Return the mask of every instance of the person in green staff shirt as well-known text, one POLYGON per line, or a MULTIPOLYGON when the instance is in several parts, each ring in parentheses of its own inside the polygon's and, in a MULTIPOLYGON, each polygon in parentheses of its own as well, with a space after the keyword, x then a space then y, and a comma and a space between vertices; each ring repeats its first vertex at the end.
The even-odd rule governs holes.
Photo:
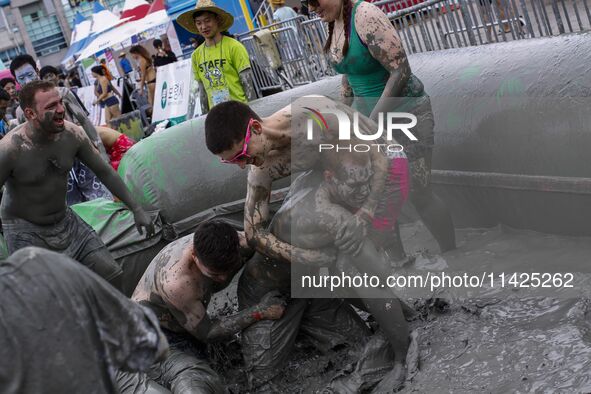
POLYGON ((234 20, 232 15, 220 8, 212 0, 199 0, 194 9, 186 12, 177 17, 177 22, 184 28, 190 32, 201 35, 205 38, 205 42, 196 48, 192 55, 192 65, 194 77, 199 84, 200 97, 202 113, 208 112, 213 106, 226 101, 233 100, 246 103, 256 98, 249 56, 245 47, 238 41, 222 34, 232 26, 234 20))

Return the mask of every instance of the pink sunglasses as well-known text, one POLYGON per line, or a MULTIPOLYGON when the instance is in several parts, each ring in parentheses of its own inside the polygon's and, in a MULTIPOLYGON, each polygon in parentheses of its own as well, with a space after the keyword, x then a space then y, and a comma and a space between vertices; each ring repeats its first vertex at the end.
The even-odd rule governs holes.
POLYGON ((249 142, 251 137, 251 127, 255 119, 251 118, 248 123, 247 130, 243 147, 242 151, 238 153, 233 157, 232 158, 227 160, 222 158, 221 161, 224 163, 229 164, 233 164, 242 159, 243 158, 250 158, 251 156, 247 153, 248 145, 249 142))

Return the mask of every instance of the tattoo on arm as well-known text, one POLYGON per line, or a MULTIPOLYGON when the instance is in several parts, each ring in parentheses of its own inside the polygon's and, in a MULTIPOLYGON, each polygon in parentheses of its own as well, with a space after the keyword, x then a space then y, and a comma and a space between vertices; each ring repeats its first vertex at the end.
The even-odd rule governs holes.
POLYGON ((207 313, 207 309, 200 299, 188 299, 195 295, 185 291, 183 294, 178 294, 180 306, 175 306, 170 296, 176 297, 172 294, 167 295, 164 299, 169 306, 169 310, 174 317, 181 325, 185 329, 193 336, 202 342, 212 342, 225 339, 240 332, 260 319, 262 310, 258 305, 244 310, 230 316, 226 316, 218 319, 210 319, 207 313))
POLYGON ((233 315, 213 320, 210 324, 206 339, 208 342, 226 339, 248 327, 259 320, 257 317, 257 312, 259 317, 262 309, 257 306, 243 310, 233 315))
POLYGON ((208 96, 202 81, 198 80, 199 97, 201 109, 201 115, 206 114, 209 110, 208 96))
POLYGON ((365 7, 356 17, 356 22, 359 17, 360 32, 362 39, 367 46, 370 53, 384 68, 391 73, 380 99, 376 105, 370 117, 375 120, 380 112, 386 112, 388 107, 388 98, 401 96, 403 90, 411 74, 409 64, 403 47, 400 39, 394 27, 387 17, 381 10, 370 7, 365 7))
POLYGON ((255 100, 257 96, 254 86, 254 77, 251 69, 249 68, 239 73, 239 77, 244 91, 247 99, 249 102, 255 100))
POLYGON ((353 91, 350 85, 346 74, 343 74, 342 79, 341 95, 344 104, 349 106, 353 103, 354 95, 353 91))

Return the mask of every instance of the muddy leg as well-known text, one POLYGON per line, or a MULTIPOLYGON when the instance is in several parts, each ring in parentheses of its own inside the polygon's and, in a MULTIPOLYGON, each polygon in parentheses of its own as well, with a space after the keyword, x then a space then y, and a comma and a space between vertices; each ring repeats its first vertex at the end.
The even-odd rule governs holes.
POLYGON ((152 368, 148 375, 153 379, 157 381, 164 386, 170 388, 173 394, 203 394, 201 393, 221 394, 225 392, 220 377, 213 371, 205 360, 171 345, 168 357, 163 361, 152 368))
MULTIPOLYGON (((405 374, 404 363, 408 348, 408 339, 409 333, 407 324, 400 301, 394 297, 389 289, 360 287, 354 289, 354 293, 361 299, 366 310, 370 312, 378 323, 390 343, 395 354, 394 359, 395 364, 394 368, 386 377, 391 387, 399 387, 405 382, 405 374)), ((389 273, 388 265, 384 258, 378 253, 371 242, 366 242, 358 256, 344 255, 339 256, 337 266, 342 267, 355 267, 361 275, 365 273, 379 276, 384 284, 389 273)))
POLYGON ((122 270, 119 264, 114 259, 106 247, 105 245, 103 247, 92 252, 86 256, 80 259, 81 263, 109 282, 112 286, 121 291, 123 286, 122 279, 123 279, 122 270))
POLYGON ((450 212, 444 202, 434 194, 430 183, 431 173, 431 152, 427 152, 426 156, 411 162, 412 190, 410 199, 425 225, 437 241, 442 253, 456 248, 455 237, 455 231, 450 212))

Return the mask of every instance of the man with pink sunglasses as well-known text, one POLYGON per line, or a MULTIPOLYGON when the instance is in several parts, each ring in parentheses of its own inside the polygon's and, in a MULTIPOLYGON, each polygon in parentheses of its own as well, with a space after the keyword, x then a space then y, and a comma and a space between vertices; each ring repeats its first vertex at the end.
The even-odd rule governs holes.
MULTIPOLYGON (((382 147, 365 152, 344 151, 337 154, 322 151, 322 147, 341 145, 339 129, 340 123, 336 116, 326 114, 346 114, 365 135, 375 134, 377 124, 348 107, 321 96, 310 96, 296 100, 290 105, 266 118, 261 118, 244 103, 227 102, 214 107, 206 117, 205 130, 207 148, 225 163, 237 165, 244 169, 248 165, 248 186, 245 207, 245 235, 250 246, 277 263, 270 269, 268 277, 278 276, 284 263, 334 267, 337 259, 350 261, 351 266, 361 272, 371 272, 382 276, 388 274, 388 264, 376 254, 375 246, 391 258, 398 252, 395 247, 397 234, 395 226, 396 219, 408 194, 408 167, 405 155, 401 151, 390 152, 382 147), (308 250, 292 240, 297 234, 277 236, 277 231, 269 231, 269 200, 273 181, 301 171, 313 170, 320 173, 343 162, 350 156, 362 157, 362 161, 368 165, 369 176, 367 192, 357 202, 346 207, 347 214, 334 205, 323 212, 332 224, 328 226, 335 247, 308 250)), ((356 293, 384 330, 396 354, 396 366, 388 380, 397 384, 404 380, 403 364, 408 344, 405 324, 399 325, 401 313, 400 305, 391 292, 382 292, 378 301, 368 299, 368 294, 361 291, 356 293)), ((342 188, 357 187, 345 174, 339 183, 342 188)), ((349 144, 364 142, 353 134, 349 144)), ((308 220, 322 220, 319 216, 310 215, 308 220)), ((258 268, 263 271, 265 264, 260 263, 258 268)), ((290 315, 290 302, 285 315, 290 315)), ((269 285, 259 282, 257 286, 269 285)))

